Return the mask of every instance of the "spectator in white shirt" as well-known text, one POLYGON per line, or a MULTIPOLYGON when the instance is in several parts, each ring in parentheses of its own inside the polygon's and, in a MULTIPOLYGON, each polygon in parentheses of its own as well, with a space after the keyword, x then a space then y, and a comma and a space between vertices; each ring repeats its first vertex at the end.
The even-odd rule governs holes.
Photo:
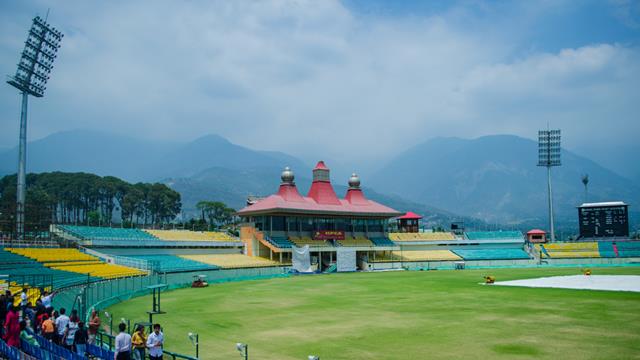
POLYGON ((161 360, 163 357, 163 352, 162 348, 163 344, 163 335, 160 329, 160 324, 153 324, 153 332, 148 336, 147 341, 147 348, 149 348, 149 360, 161 360))
POLYGON ((55 340, 58 345, 62 345, 61 342, 63 338, 68 324, 70 320, 70 319, 66 314, 65 316, 66 310, 65 308, 60 308, 59 313, 61 314, 56 318, 55 323, 56 331, 57 335, 55 340))
POLYGON ((20 305, 21 303, 21 309, 23 313, 22 315, 24 318, 24 312, 26 308, 28 303, 28 299, 27 290, 26 288, 23 288, 20 296, 21 300, 20 305))
POLYGON ((44 291, 43 292, 41 298, 42 304, 45 308, 46 309, 51 307, 52 306, 51 301, 52 303, 52 294, 49 294, 46 290, 44 291))
POLYGON ((115 341, 115 360, 131 360, 131 336, 125 332, 126 328, 126 324, 120 322, 119 327, 120 333, 116 336, 115 341))

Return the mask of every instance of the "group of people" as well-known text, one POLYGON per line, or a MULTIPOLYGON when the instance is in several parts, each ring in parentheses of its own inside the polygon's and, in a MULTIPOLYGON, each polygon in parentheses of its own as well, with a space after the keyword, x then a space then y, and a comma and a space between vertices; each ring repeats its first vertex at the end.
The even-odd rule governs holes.
MULTIPOLYGON (((96 336, 101 325, 101 320, 97 310, 93 309, 87 327, 74 308, 68 316, 65 308, 55 310, 52 306, 52 295, 42 290, 42 295, 33 306, 28 300, 27 290, 23 289, 19 296, 21 301, 19 306, 14 305, 17 300, 8 289, 4 294, 0 294, 0 334, 8 345, 20 348, 22 340, 31 345, 37 347, 41 345, 33 334, 37 334, 50 341, 82 356, 86 356, 87 344, 95 344, 96 336)), ((120 322, 119 327, 120 332, 115 338, 115 360, 144 360, 148 349, 148 359, 153 360, 161 360, 163 352, 162 348, 164 340, 160 324, 154 324, 152 333, 147 336, 143 325, 138 325, 133 335, 126 334, 126 324, 120 322)))
POLYGON ((133 335, 129 335, 126 331, 126 324, 120 322, 119 327, 119 333, 115 339, 115 360, 145 360, 146 349, 149 349, 149 360, 160 360, 164 357, 162 348, 164 340, 160 324, 154 324, 152 333, 146 336, 143 325, 138 325, 133 335))
POLYGON ((20 306, 15 306, 15 298, 9 290, 0 295, 0 330, 2 337, 9 346, 20 347, 22 340, 31 345, 37 347, 41 346, 34 334, 38 334, 48 341, 52 342, 80 355, 85 357, 87 344, 93 344, 101 323, 97 310, 92 312, 88 326, 80 319, 76 309, 72 310, 70 315, 67 315, 65 307, 55 311, 52 305, 52 295, 43 290, 41 297, 37 299, 35 305, 31 304, 28 300, 27 290, 23 289, 20 295, 20 306))

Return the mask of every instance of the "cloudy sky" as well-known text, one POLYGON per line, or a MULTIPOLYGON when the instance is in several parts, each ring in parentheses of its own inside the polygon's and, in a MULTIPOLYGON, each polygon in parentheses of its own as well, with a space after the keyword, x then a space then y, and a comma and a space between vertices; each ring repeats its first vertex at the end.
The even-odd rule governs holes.
MULTIPOLYGON (((474 137, 505 132, 531 138, 548 123, 563 130, 566 147, 587 149, 605 144, 637 144, 640 127, 640 2, 634 0, 485 2, 479 1, 247 1, 153 1, 0 1, 0 67, 5 75, 13 74, 32 17, 52 8, 48 21, 66 34, 44 99, 31 99, 29 133, 31 141, 61 130, 89 128, 147 138, 187 141, 212 132, 252 148, 284 151, 306 159, 322 158, 365 163, 383 159, 434 136, 474 137)), ((16 146, 20 98, 16 90, 6 84, 0 87, 0 147, 16 146)))

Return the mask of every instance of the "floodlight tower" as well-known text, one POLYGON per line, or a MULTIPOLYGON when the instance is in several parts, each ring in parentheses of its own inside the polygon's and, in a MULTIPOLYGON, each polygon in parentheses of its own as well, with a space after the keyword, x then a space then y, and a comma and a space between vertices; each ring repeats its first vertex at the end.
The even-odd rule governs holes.
POLYGON ((51 26, 37 15, 33 20, 15 75, 9 76, 7 82, 19 90, 22 94, 22 100, 19 139, 19 149, 16 202, 16 240, 22 240, 24 236, 26 186, 26 148, 27 114, 28 96, 42 97, 46 88, 46 84, 49 78, 63 34, 51 26))
POLYGON ((548 201, 549 221, 551 240, 553 243, 555 240, 553 206, 552 198, 551 175, 551 168, 557 166, 561 165, 561 130, 548 130, 540 130, 538 133, 538 162, 537 166, 542 166, 547 168, 548 178, 548 201))

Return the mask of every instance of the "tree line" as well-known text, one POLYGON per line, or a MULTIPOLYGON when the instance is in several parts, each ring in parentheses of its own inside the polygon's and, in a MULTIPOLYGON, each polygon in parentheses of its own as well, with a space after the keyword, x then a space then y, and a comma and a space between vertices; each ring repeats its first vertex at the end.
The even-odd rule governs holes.
MULTIPOLYGON (((179 193, 160 183, 138 183, 132 184, 112 176, 102 176, 86 173, 49 172, 51 173, 28 174, 26 180, 27 184, 25 224, 25 231, 46 231, 51 223, 86 225, 109 225, 115 222, 127 227, 138 225, 148 226, 172 221, 181 210, 181 198, 179 193)), ((0 181, 0 228, 7 233, 15 230, 16 194, 16 174, 3 177, 0 181)))

